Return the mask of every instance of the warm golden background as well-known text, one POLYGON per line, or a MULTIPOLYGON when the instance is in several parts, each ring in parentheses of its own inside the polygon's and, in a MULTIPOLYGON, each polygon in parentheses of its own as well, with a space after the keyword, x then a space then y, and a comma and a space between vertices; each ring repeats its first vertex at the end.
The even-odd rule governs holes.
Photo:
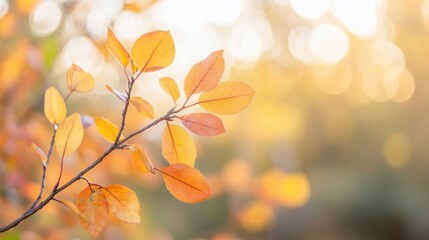
MULTIPOLYGON (((176 57, 170 68, 154 73, 146 74, 138 84, 136 92, 154 105, 156 115, 160 116, 171 107, 171 101, 158 85, 158 77, 172 76, 181 84, 191 66, 214 50, 225 49, 226 71, 222 79, 245 81, 257 91, 254 100, 249 108, 237 116, 223 118, 228 134, 208 139, 197 137, 198 153, 197 165, 211 182, 213 197, 198 205, 188 205, 175 200, 166 190, 160 176, 144 176, 133 171, 126 153, 116 152, 87 176, 91 181, 106 185, 116 183, 127 185, 138 193, 142 206, 142 224, 134 225, 111 221, 98 239, 204 239, 221 240, 244 239, 429 239, 429 115, 425 113, 429 108, 429 0, 152 0, 97 0, 91 1, 49 0, 0 0, 0 224, 4 225, 23 212, 37 195, 42 164, 29 145, 32 141, 47 150, 52 128, 43 115, 43 92, 50 86, 56 86, 65 96, 67 92, 65 72, 72 63, 76 63, 94 76, 97 82, 93 93, 73 95, 68 103, 69 111, 119 121, 122 104, 104 88, 104 83, 123 90, 125 81, 119 65, 109 54, 103 44, 109 25, 128 50, 137 37, 154 29, 170 30, 176 44, 176 57)), ((0 239, 88 239, 89 235, 67 209, 54 202, 18 227, 1 235, 0 239)), ((95 159, 108 145, 93 128, 86 130, 84 142, 77 153, 66 159, 66 177, 70 177, 95 159)), ((146 146, 158 166, 165 164, 160 152, 161 126, 152 129, 136 141, 146 146)), ((143 126, 148 120, 131 111, 128 132, 143 126)), ((74 201, 85 183, 79 182, 60 196, 74 201)), ((56 156, 51 163, 48 178, 50 184, 56 180, 58 163, 56 156)))

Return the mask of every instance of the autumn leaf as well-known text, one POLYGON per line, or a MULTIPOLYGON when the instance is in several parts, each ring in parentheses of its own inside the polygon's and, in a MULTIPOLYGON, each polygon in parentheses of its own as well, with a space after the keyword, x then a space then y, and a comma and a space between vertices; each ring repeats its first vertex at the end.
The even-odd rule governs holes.
POLYGON ((58 199, 57 201, 61 203, 68 208, 83 221, 88 221, 88 218, 82 214, 74 203, 66 199, 58 199))
POLYGON ((87 92, 92 90, 94 86, 94 80, 91 74, 88 73, 75 64, 71 64, 73 65, 68 69, 66 76, 69 90, 71 92, 75 91, 80 92, 87 92))
POLYGON ((192 95, 200 92, 204 92, 212 89, 216 87, 224 71, 224 67, 223 50, 219 50, 221 51, 216 51, 210 54, 207 58, 202 61, 195 64, 191 69, 187 75, 184 83, 184 87, 185 93, 188 99, 192 95))
POLYGON ((114 94, 118 99, 125 103, 126 103, 127 99, 127 95, 125 95, 125 94, 114 89, 109 85, 106 84, 105 86, 107 90, 114 94))
POLYGON ((207 181, 201 172, 195 168, 187 165, 178 163, 165 167, 158 171, 162 173, 167 188, 170 193, 176 198, 181 201, 188 203, 196 203, 202 201, 206 199, 210 196, 210 187, 207 181))
POLYGON ((201 136, 208 137, 215 136, 220 134, 225 133, 225 129, 222 120, 212 114, 206 113, 193 113, 179 117, 186 128, 192 132, 196 134, 201 136))
POLYGON ((46 165, 47 157, 46 153, 39 147, 34 143, 31 143, 31 146, 36 153, 38 154, 42 161, 44 165, 46 165))
POLYGON ((58 91, 53 87, 51 87, 46 90, 45 94, 44 105, 44 111, 47 118, 51 123, 56 124, 57 124, 64 120, 66 116, 66 106, 64 101, 62 97, 58 91))
POLYGON ((135 166, 137 171, 143 173, 150 173, 155 174, 154 169, 152 163, 151 163, 149 158, 143 147, 133 144, 127 147, 127 149, 131 151, 132 157, 132 161, 135 166))
POLYGON ((199 105, 209 111, 219 114, 229 115, 234 114, 240 112, 246 108, 251 102, 255 92, 251 87, 244 83, 236 81, 230 81, 221 83, 215 88, 207 92, 202 93, 199 98, 199 105))
MULTIPOLYGON (((114 143, 119 132, 119 129, 115 124, 108 120, 100 117, 95 117, 95 124, 98 131, 104 138, 110 142, 114 143)), ((123 137, 122 133, 120 138, 121 140, 124 136, 123 137)))
POLYGON ((154 118, 154 110, 152 105, 148 102, 140 97, 131 97, 130 99, 130 103, 134 105, 138 112, 144 116, 148 117, 152 119, 154 118))
POLYGON ((190 166, 194 166, 195 161, 196 157, 196 149, 192 137, 181 127, 177 125, 167 123, 167 125, 163 133, 162 140, 162 153, 164 157, 170 164, 181 163, 186 164, 190 166))
POLYGON ((164 78, 160 78, 159 81, 160 85, 165 92, 173 98, 173 99, 175 103, 180 96, 180 92, 179 92, 177 84, 172 78, 168 77, 162 77, 164 78))
POLYGON ((105 195, 100 186, 92 185, 85 188, 78 196, 77 200, 76 205, 80 213, 86 218, 82 219, 81 217, 80 221, 83 227, 95 238, 100 232, 106 224, 108 219, 109 213, 108 203, 105 195))
POLYGON ((65 119, 58 127, 55 139, 55 144, 57 152, 62 156, 68 156, 78 148, 81 143, 83 136, 83 127, 79 113, 74 113, 65 119))
POLYGON ((128 65, 129 61, 129 55, 128 53, 116 37, 110 28, 108 28, 108 35, 105 44, 109 50, 122 65, 124 68, 128 65))
POLYGON ((121 185, 116 184, 100 189, 103 191, 105 196, 108 203, 109 211, 119 219, 125 222, 132 223, 140 223, 140 205, 139 200, 135 192, 130 189, 126 187, 121 185))
POLYGON ((170 65, 174 58, 175 52, 175 48, 173 40, 171 35, 169 31, 155 31, 143 35, 137 39, 131 50, 131 57, 135 63, 143 72, 147 72, 154 71, 164 68, 170 65))

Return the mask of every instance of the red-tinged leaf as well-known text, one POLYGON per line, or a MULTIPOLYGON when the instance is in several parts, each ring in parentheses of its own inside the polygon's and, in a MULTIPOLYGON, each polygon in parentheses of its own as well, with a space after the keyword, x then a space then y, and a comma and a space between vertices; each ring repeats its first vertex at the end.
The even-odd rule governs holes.
POLYGON ((86 218, 82 219, 81 217, 80 221, 83 227, 95 238, 100 232, 103 228, 107 222, 109 214, 108 202, 105 195, 100 186, 92 185, 85 188, 78 196, 77 200, 76 205, 80 212, 86 218))
POLYGON ((162 173, 167 188, 170 193, 176 198, 181 201, 188 203, 196 203, 202 201, 206 199, 210 196, 210 187, 207 181, 201 172, 195 168, 192 167, 185 164, 179 164, 181 163, 167 166, 158 171, 162 173))
POLYGON ((47 118, 51 123, 56 124, 57 124, 64 120, 66 116, 66 106, 64 101, 62 97, 58 91, 53 87, 51 87, 46 90, 45 94, 44 103, 44 111, 47 118))
POLYGON ((38 154, 42 161, 44 165, 46 165, 47 157, 46 153, 39 147, 36 144, 32 143, 31 142, 31 146, 36 153, 38 154))
POLYGON ((107 47, 110 51, 121 64, 124 68, 128 65, 129 61, 129 55, 128 53, 116 37, 110 28, 108 28, 108 34, 107 39, 105 43, 107 47))
POLYGON ((225 133, 225 129, 222 120, 216 116, 212 114, 206 113, 194 113, 186 115, 180 117, 183 124, 187 129, 196 134, 201 136, 208 137, 215 136, 220 134, 225 133))
POLYGON ((223 50, 219 50, 221 51, 216 51, 210 54, 207 58, 202 61, 195 64, 191 69, 187 75, 184 83, 184 87, 185 93, 188 98, 192 95, 200 92, 204 92, 212 89, 216 87, 223 73, 224 67, 223 50))
POLYGON ((133 104, 134 107, 136 107, 137 111, 144 116, 148 117, 152 119, 154 118, 154 110, 152 105, 148 102, 140 97, 131 97, 130 99, 130 103, 133 104))
POLYGON ((132 223, 140 223, 140 205, 139 200, 135 192, 128 188, 124 186, 115 184, 101 189, 103 191, 108 203, 109 211, 119 219, 125 222, 132 223))
POLYGON ((245 109, 251 102, 255 92, 251 87, 244 83, 235 81, 228 81, 220 84, 215 88, 207 92, 205 92, 200 95, 199 102, 200 106, 204 108, 209 111, 219 114, 229 115, 238 113, 245 109))
POLYGON ((125 95, 125 94, 114 89, 109 85, 106 84, 105 86, 107 90, 114 94, 118 99, 125 103, 126 103, 127 99, 127 95, 125 95))
POLYGON ((135 166, 137 171, 143 173, 150 173, 155 174, 153 166, 144 148, 138 145, 133 144, 127 147, 127 149, 131 151, 132 155, 132 161, 135 166))
POLYGON ((77 65, 73 64, 72 65, 68 70, 66 75, 68 86, 70 92, 76 91, 77 92, 87 92, 93 89, 94 85, 94 80, 91 74, 90 74, 86 72, 81 68, 77 65))
POLYGON ((163 133, 162 140, 162 153, 164 157, 170 164, 182 163, 186 164, 190 166, 194 166, 196 157, 196 150, 194 142, 192 138, 185 129, 177 125, 167 123, 167 125, 163 133))
POLYGON ((176 100, 180 97, 180 93, 177 84, 172 78, 168 77, 162 77, 164 78, 160 78, 159 81, 160 85, 165 92, 172 97, 174 102, 178 101, 176 100))
POLYGON ((155 71, 164 68, 168 66, 172 63, 175 55, 175 48, 173 40, 169 31, 155 31, 143 35, 137 39, 131 50, 131 57, 132 59, 138 67, 140 69, 145 72, 155 71))
POLYGON ((81 143, 83 136, 83 127, 79 113, 74 113, 65 119, 58 127, 55 139, 55 144, 57 152, 62 156, 67 156, 74 152, 78 148, 81 143))

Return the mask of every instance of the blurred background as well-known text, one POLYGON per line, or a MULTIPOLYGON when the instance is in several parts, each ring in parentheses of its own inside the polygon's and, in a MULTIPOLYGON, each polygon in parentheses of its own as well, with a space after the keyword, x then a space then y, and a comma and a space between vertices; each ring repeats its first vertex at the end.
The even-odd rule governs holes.
MULTIPOLYGON (((207 176, 212 188, 212 197, 201 204, 189 205, 177 201, 166 190, 161 177, 138 174, 133 170, 126 152, 117 151, 86 176, 92 181, 104 185, 118 183, 128 186, 138 193, 142 207, 142 223, 137 225, 124 224, 112 218, 98 239, 209 239, 213 240, 256 239, 429 239, 429 163, 428 158, 429 115, 425 113, 429 106, 429 63, 429 0, 158 0, 96 0, 92 1, 48 0, 0 0, 0 224, 4 225, 23 213, 37 195, 42 170, 40 160, 30 147, 31 141, 48 150, 52 127, 43 115, 43 93, 50 86, 56 86, 65 97, 67 91, 65 72, 74 62, 93 75, 97 85, 91 93, 73 95, 68 102, 68 113, 78 112, 90 116, 100 116, 119 122, 122 104, 104 88, 105 83, 124 90, 126 81, 119 65, 111 56, 103 44, 107 34, 106 27, 110 26, 125 47, 130 49, 135 39, 144 33, 158 29, 170 30, 176 45, 176 58, 170 68, 144 75, 134 93, 154 104, 156 116, 160 116, 173 106, 171 101, 158 85, 158 78, 172 76, 181 86, 190 67, 216 49, 225 49, 226 70, 222 79, 244 81, 257 91, 251 106, 239 115, 222 117, 228 133, 211 139, 194 136, 198 149, 197 166, 207 176)), ((10 232, 0 234, 0 239, 90 239, 88 234, 69 210, 54 202, 10 232)), ((70 178, 90 163, 110 145, 91 127, 85 131, 85 138, 78 152, 67 158, 65 178, 70 178)), ((134 141, 145 146, 157 166, 165 166, 160 147, 163 126, 159 125, 134 141)), ((132 109, 128 121, 128 134, 149 122, 132 109)), ((78 182, 59 197, 73 201, 86 183, 78 182)), ((57 179, 58 157, 54 156, 48 170, 48 188, 57 179)))

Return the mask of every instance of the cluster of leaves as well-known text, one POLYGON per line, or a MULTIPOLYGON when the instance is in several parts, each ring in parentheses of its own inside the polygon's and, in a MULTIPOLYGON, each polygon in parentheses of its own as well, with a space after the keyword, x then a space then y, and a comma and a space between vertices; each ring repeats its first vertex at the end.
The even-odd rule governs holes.
POLYGON ((155 118, 153 106, 140 96, 131 96, 133 87, 142 73, 154 71, 167 67, 172 63, 175 55, 175 46, 169 31, 155 31, 143 35, 135 41, 129 54, 109 28, 106 46, 123 67, 127 82, 127 90, 123 93, 106 84, 107 90, 114 94, 124 105, 121 124, 119 126, 105 118, 95 116, 92 121, 85 120, 77 112, 67 116, 66 101, 73 92, 88 92, 94 88, 94 78, 74 63, 67 72, 68 95, 64 98, 53 86, 45 91, 44 111, 47 118, 54 126, 52 142, 48 154, 34 144, 31 145, 43 160, 43 172, 41 188, 39 196, 25 215, 31 215, 52 200, 62 203, 78 216, 82 225, 93 237, 97 236, 107 222, 109 213, 126 222, 139 223, 140 204, 136 195, 131 189, 120 185, 102 186, 91 182, 83 175, 93 168, 115 149, 123 149, 130 152, 132 161, 137 171, 150 174, 161 173, 169 192, 179 200, 188 203, 197 203, 210 197, 210 187, 202 173, 194 167, 197 153, 194 142, 187 130, 200 136, 209 137, 224 133, 225 129, 221 119, 212 113, 226 115, 240 112, 250 104, 255 91, 243 82, 230 81, 219 83, 224 70, 223 51, 215 51, 206 58, 192 66, 184 81, 185 100, 179 108, 180 91, 177 84, 170 76, 159 79, 160 86, 173 100, 174 107, 164 115, 154 120, 146 126, 126 136, 123 135, 128 107, 132 104, 140 114, 151 119, 155 118), (85 128, 89 127, 93 122, 99 133, 112 144, 106 152, 72 179, 60 186, 63 168, 63 160, 77 149, 81 143, 85 128), (169 164, 160 168, 155 167, 146 153, 144 147, 136 144, 127 144, 126 141, 161 122, 166 122, 162 137, 162 154, 169 164), (43 193, 46 171, 54 145, 61 160, 61 167, 58 179, 50 195, 43 201, 39 202, 43 193), (55 198, 57 194, 79 179, 85 180, 88 185, 78 196, 75 203, 68 200, 55 198), (198 104, 211 113, 202 113, 180 114, 183 110, 198 104), (200 93, 197 103, 189 103, 190 97, 200 93))

